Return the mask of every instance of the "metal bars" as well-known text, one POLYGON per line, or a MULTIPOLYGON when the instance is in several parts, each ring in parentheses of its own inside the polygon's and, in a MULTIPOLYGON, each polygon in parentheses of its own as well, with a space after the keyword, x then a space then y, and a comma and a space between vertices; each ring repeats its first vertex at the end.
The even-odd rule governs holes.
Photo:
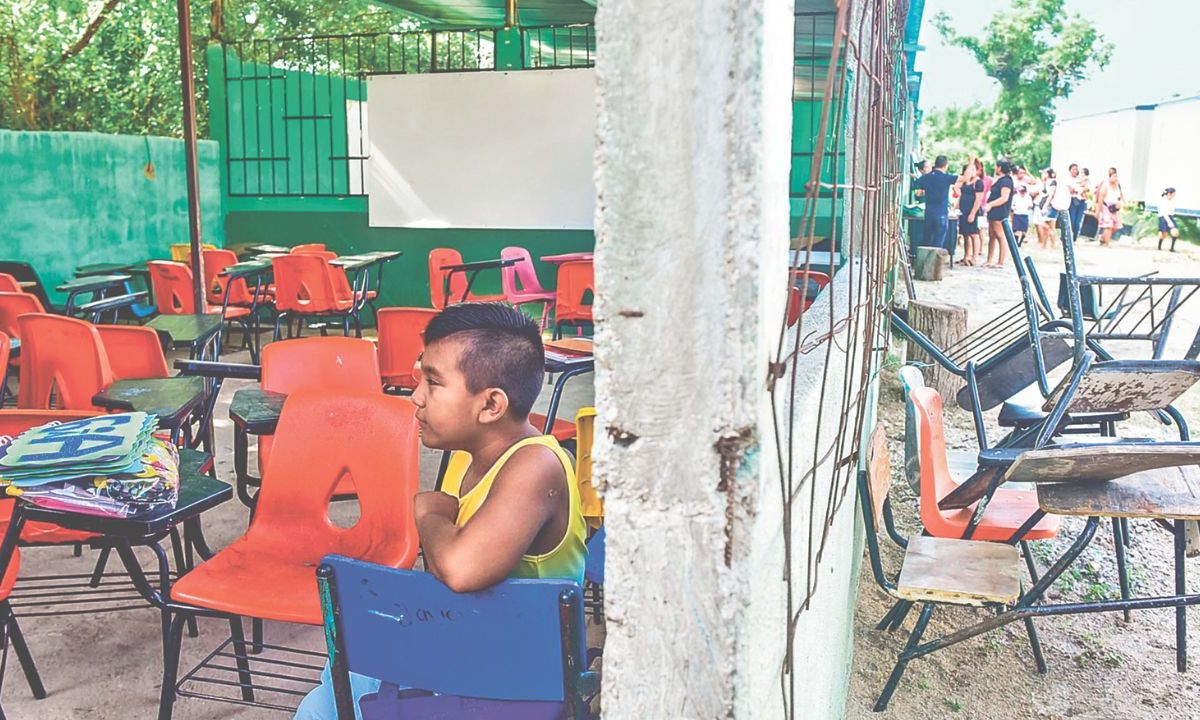
MULTIPOLYGON (((224 89, 224 103, 214 103, 213 113, 224 112, 226 181, 231 196, 318 196, 345 197, 365 194, 367 147, 367 77, 378 74, 495 71, 498 28, 479 28, 296 37, 223 42, 220 65, 224 89)), ((559 25, 520 28, 522 67, 538 69, 592 67, 595 54, 595 33, 592 25, 559 25)))
MULTIPOLYGON (((792 199, 800 208, 796 246, 811 247, 818 236, 818 219, 827 224, 827 249, 847 259, 827 289, 828 303, 819 302, 790 329, 783 320, 769 382, 783 513, 781 525, 786 589, 786 648, 780 672, 783 717, 794 720, 805 702, 797 694, 793 663, 798 620, 818 591, 819 569, 840 510, 854 482, 864 423, 868 422, 873 383, 886 349, 885 311, 901 236, 900 218, 907 104, 903 33, 908 4, 902 0, 841 0, 832 19, 802 12, 796 15, 796 78, 807 78, 811 86, 798 100, 818 98, 808 123, 812 138, 811 157, 801 197, 792 199), (818 401, 799 402, 800 392, 810 392, 817 374, 818 401)), ((801 277, 812 269, 813 252, 793 273, 801 277)))

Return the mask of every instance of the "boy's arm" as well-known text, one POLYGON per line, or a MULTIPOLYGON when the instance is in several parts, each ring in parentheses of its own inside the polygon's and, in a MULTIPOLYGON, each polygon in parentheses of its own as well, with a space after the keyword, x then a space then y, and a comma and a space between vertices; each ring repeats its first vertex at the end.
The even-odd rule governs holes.
POLYGON ((539 445, 519 450, 507 461, 495 479, 486 501, 463 528, 454 525, 458 502, 443 493, 422 493, 415 499, 414 514, 427 569, 455 592, 471 592, 487 588, 507 578, 522 556, 527 553, 539 533, 552 518, 556 507, 567 490, 562 464, 552 451, 539 445))

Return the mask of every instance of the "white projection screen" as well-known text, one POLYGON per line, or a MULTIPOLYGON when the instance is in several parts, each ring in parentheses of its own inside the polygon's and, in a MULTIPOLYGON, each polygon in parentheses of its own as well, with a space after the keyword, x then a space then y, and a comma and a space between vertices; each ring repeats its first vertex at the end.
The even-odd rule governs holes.
POLYGON ((368 81, 370 122, 368 128, 369 153, 367 180, 370 225, 384 227, 558 229, 592 229, 594 205, 593 156, 596 118, 594 69, 574 69, 386 75, 372 76, 368 81))

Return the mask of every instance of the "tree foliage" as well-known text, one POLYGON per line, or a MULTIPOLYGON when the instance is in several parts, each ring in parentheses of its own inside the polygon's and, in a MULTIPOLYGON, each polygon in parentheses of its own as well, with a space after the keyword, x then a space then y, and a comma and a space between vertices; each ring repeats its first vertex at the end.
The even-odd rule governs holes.
MULTIPOLYGON (((23 130, 56 130, 175 136, 182 136, 181 104, 176 4, 168 0, 0 0, 0 127, 23 130)), ((203 136, 207 125, 207 93, 204 49, 209 41, 267 38, 286 36, 412 30, 417 23, 402 14, 364 0, 193 0, 191 17, 198 117, 203 136)))
POLYGON ((1093 23, 1077 13, 1067 13, 1063 0, 1013 0, 1006 8, 995 13, 981 34, 963 34, 953 27, 949 15, 940 12, 935 18, 935 25, 946 43, 966 49, 986 73, 999 84, 999 93, 994 105, 981 117, 972 109, 945 113, 937 121, 942 128, 964 121, 975 126, 992 155, 1004 154, 1034 167, 1049 163, 1051 130, 1054 122, 1056 101, 1069 97, 1073 90, 1093 72, 1104 68, 1110 60, 1113 47, 1099 32, 1093 23))
POLYGON ((921 123, 922 145, 925 157, 931 160, 939 155, 945 155, 956 162, 960 159, 964 160, 970 156, 986 157, 992 154, 985 138, 985 129, 993 118, 990 109, 976 103, 965 107, 952 106, 931 111, 924 116, 921 123))

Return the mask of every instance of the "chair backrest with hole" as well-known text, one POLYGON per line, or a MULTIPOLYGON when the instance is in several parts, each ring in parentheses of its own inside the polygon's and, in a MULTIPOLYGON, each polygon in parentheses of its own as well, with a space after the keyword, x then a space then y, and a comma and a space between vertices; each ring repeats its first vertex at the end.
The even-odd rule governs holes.
POLYGON ((97 410, 91 399, 115 380, 99 333, 94 325, 77 319, 46 314, 26 314, 19 318, 22 360, 18 404, 23 409, 51 409, 51 399, 53 394, 57 408, 68 410, 97 410))
POLYGON ((466 290, 467 286, 467 279, 463 273, 454 273, 450 275, 448 290, 446 284, 446 277, 448 273, 441 268, 446 266, 462 264, 464 260, 458 250, 451 248, 434 248, 429 253, 428 260, 431 306, 437 309, 443 309, 448 302, 458 302, 466 290))
POLYGON ((360 707, 364 719, 390 717, 486 717, 498 720, 546 720, 567 717, 566 706, 573 707, 572 717, 587 717, 579 695, 585 675, 582 594, 578 584, 565 580, 507 580, 478 593, 455 593, 429 573, 384 568, 340 557, 326 557, 317 575, 327 601, 325 620, 334 676, 346 680, 349 670, 398 685, 438 693, 432 697, 395 699, 380 695, 364 697, 360 707))
POLYGON ((228 279, 220 275, 226 268, 237 263, 239 259, 232 250, 215 248, 203 250, 206 296, 209 304, 219 307, 225 302, 224 293, 230 292, 229 305, 250 304, 251 298, 244 278, 239 278, 230 283, 228 279))
POLYGON ((292 254, 303 254, 316 255, 323 258, 330 263, 328 266, 335 294, 339 299, 346 300, 353 299, 354 294, 344 268, 331 264, 333 260, 337 259, 338 255, 332 251, 312 249, 298 249, 306 246, 299 246, 292 249, 292 254))
POLYGON ((320 255, 303 252, 272 258, 272 266, 275 280, 276 294, 275 304, 278 311, 305 314, 331 313, 338 310, 337 297, 328 260, 320 255))
POLYGON ((163 315, 195 314, 199 312, 196 307, 193 294, 193 275, 190 267, 184 263, 171 261, 148 261, 147 266, 150 276, 153 297, 159 313, 163 315))
POLYGON ((260 547, 274 547, 287 554, 332 552, 394 567, 412 567, 419 545, 413 517, 413 498, 418 491, 418 431, 413 402, 407 398, 385 395, 377 389, 369 392, 340 388, 304 390, 288 395, 277 426, 271 462, 266 467, 247 539, 260 547), (336 487, 346 478, 351 479, 360 507, 359 521, 349 528, 340 528, 329 521, 328 508, 336 487))
POLYGON ((945 537, 947 533, 939 531, 949 526, 937 504, 940 500, 957 487, 949 468, 948 455, 945 441, 942 398, 937 391, 927 386, 911 390, 910 397, 915 407, 918 424, 920 455, 920 510, 922 523, 934 536, 945 537))
POLYGON ((912 389, 926 387, 922 373, 915 365, 905 365, 899 369, 899 377, 905 401, 905 470, 906 480, 914 491, 919 493, 920 485, 920 439, 916 408, 911 398, 912 389))
POLYGON ((580 322, 592 322, 592 305, 585 302, 588 294, 595 295, 594 266, 591 261, 569 261, 561 264, 558 271, 555 310, 555 323, 567 321, 580 322))
POLYGON ((417 379, 414 368, 424 350, 423 334, 430 321, 439 311, 427 308, 390 307, 379 310, 377 314, 378 348, 381 377, 385 384, 407 390, 415 390, 417 379))
POLYGON ((502 249, 500 256, 502 260, 514 259, 518 261, 513 265, 501 268, 502 291, 506 298, 519 298, 523 295, 534 293, 545 293, 546 291, 540 283, 530 252, 526 248, 511 246, 502 249))

